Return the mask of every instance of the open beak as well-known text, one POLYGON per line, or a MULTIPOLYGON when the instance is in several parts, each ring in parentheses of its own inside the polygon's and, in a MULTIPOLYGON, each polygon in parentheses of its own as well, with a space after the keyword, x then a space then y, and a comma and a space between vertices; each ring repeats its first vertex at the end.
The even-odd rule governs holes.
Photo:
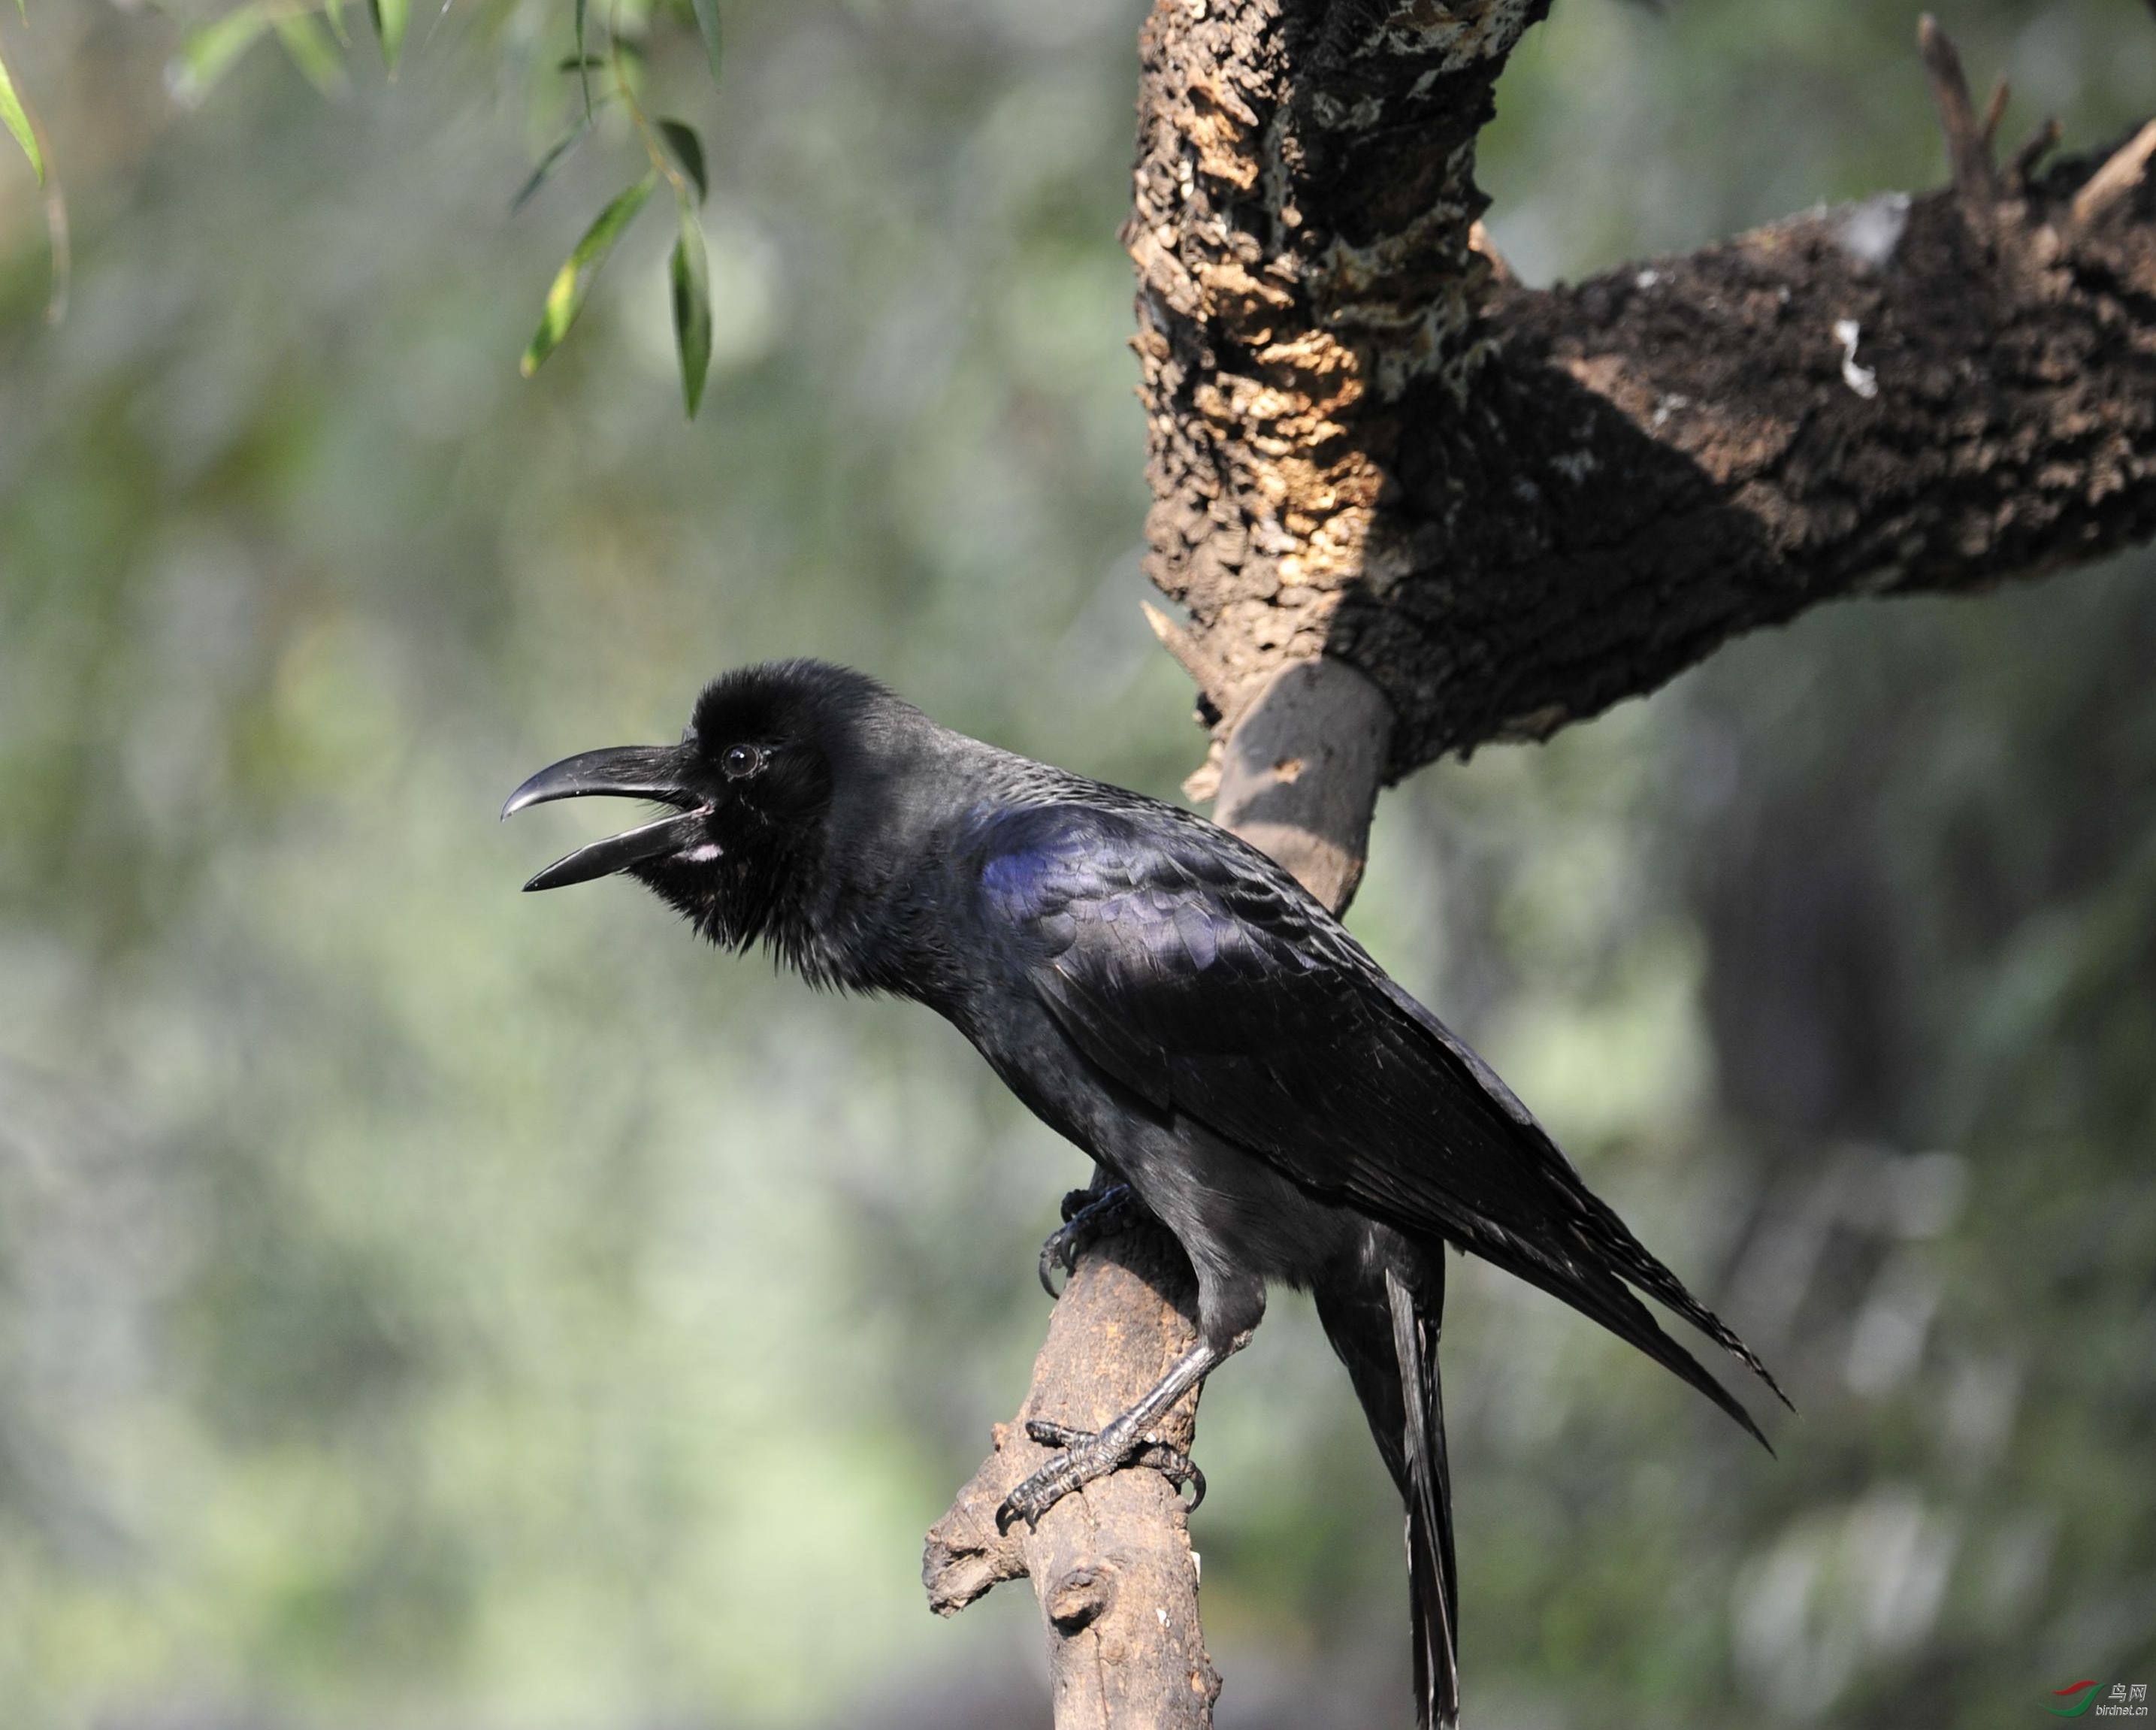
POLYGON ((527 891, 551 889, 615 874, 638 862, 711 840, 705 823, 712 806, 683 785, 681 752, 671 747, 626 747, 588 752, 553 764, 529 778, 512 793, 502 809, 503 819, 536 804, 570 798, 602 796, 644 798, 677 807, 680 813, 587 844, 538 873, 524 886, 527 891))

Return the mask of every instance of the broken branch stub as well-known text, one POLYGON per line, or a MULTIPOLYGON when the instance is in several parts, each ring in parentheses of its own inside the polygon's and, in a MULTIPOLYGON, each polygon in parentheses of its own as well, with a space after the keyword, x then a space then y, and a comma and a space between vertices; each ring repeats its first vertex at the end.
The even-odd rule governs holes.
POLYGON ((1999 188, 1991 152, 1992 137, 2004 106, 2005 87, 2003 81, 1996 85, 1988 118, 1979 124, 1974 110, 1966 78, 1957 49, 1936 18, 1928 12, 1918 18, 1917 41, 1948 150, 1951 176, 1956 190, 1974 213, 1986 212, 1999 200, 1999 188))
POLYGON ((1287 867, 1315 896, 1337 912, 1344 911, 1360 882, 1367 854, 1369 829, 1388 757, 1393 717, 1383 695, 1370 680, 1342 660, 1322 659, 1291 664, 1275 675, 1249 703, 1230 734, 1224 753, 1215 809, 1215 819, 1287 867))

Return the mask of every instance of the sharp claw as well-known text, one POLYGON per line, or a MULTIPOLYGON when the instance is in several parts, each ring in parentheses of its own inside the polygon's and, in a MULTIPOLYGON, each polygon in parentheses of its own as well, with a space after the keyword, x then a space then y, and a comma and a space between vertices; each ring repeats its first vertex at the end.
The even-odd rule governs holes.
POLYGON ((1064 1224, 1043 1242, 1039 1263, 1039 1276, 1043 1289, 1052 1300, 1060 1299, 1060 1293, 1055 1282, 1054 1269, 1060 1265, 1066 1275, 1075 1273, 1077 1260, 1087 1245, 1106 1230, 1106 1223, 1132 1204, 1127 1187, 1118 1183, 1104 1191, 1081 1189, 1067 1192, 1060 1205, 1064 1224))
POLYGON ((1188 1454, 1166 1442, 1151 1442, 1132 1461, 1160 1472, 1178 1492, 1187 1486, 1194 1491, 1185 1512, 1194 1512, 1204 1502, 1208 1489, 1204 1475, 1188 1454))
POLYGON ((1066 1453, 1014 1486, 998 1508, 996 1520, 998 1533, 1007 1533, 1012 1524, 1022 1517, 1029 1527, 1037 1526, 1041 1517, 1065 1496, 1079 1487, 1081 1481, 1066 1453))
POLYGON ((1159 1472, 1178 1491, 1188 1486, 1194 1492, 1185 1512, 1194 1511, 1204 1501, 1207 1488, 1204 1476, 1187 1453, 1168 1443, 1149 1438, 1119 1460, 1103 1465, 1082 1456, 1084 1449, 1099 1440, 1098 1434, 1038 1419, 1025 1423, 1026 1434, 1037 1445, 1060 1450, 1059 1455, 1013 1489, 997 1509, 996 1522, 1000 1534, 1021 1517, 1031 1527, 1065 1496, 1086 1484, 1126 1466, 1140 1465, 1159 1472))

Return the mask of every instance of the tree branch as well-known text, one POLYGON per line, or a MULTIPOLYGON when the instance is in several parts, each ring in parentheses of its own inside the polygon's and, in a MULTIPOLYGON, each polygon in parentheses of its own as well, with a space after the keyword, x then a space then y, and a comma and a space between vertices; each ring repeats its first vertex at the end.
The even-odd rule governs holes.
POLYGON ((1399 517, 1419 557, 1387 590, 1342 589, 1329 624, 1327 647, 1373 676, 1398 711, 1391 773, 1491 739, 1538 737, 1659 685, 1728 639, 1841 596, 1967 591, 2085 562, 2156 533, 2156 225, 2121 191, 2082 223, 2073 206, 2096 182, 2087 163, 2068 163, 1974 225, 1958 195, 1894 196, 1783 223, 1699 254, 1609 274, 1573 289, 1494 295, 1487 321, 1497 352, 1479 378, 1473 430, 1445 404, 1427 403, 1402 445, 1399 517))
MULTIPOLYGON (((994 1512, 1008 1492, 1050 1455, 1026 1436, 1024 1422, 1036 1417, 1093 1431, 1132 1404, 1196 1342, 1194 1279, 1175 1240, 1151 1222, 1094 1246, 1082 1259, 1055 1308, 1026 1401, 1011 1424, 995 1427, 994 1450, 928 1535, 922 1574, 932 1608, 948 1617, 1000 1584, 1024 1576, 1034 1580, 1045 1635, 1057 1730, 1204 1730, 1220 1683, 1204 1649, 1197 1602, 1197 1570, 1180 1500, 1159 1473, 1143 1469, 1119 1471, 1064 1498, 1034 1527, 998 1532, 994 1512)), ((1160 1427, 1163 1438, 1187 1452, 1194 1443, 1198 1392, 1194 1389, 1160 1427)))
POLYGON ((1958 196, 1972 211, 1987 211, 1998 202, 1999 188, 1991 152, 1992 135, 2004 106, 2005 83, 1998 84, 1986 121, 1980 124, 1976 118, 1958 49, 1932 14, 1926 13, 1917 21, 1917 41, 1948 146, 1953 184, 1958 196))
POLYGON ((2055 135, 2041 131, 2002 177, 1946 33, 1927 19, 1920 43, 1955 167, 1952 190, 1800 217, 1700 253, 1539 293, 1502 282, 1468 237, 1485 201, 1473 181, 1473 146, 1498 69, 1540 3, 1336 6, 1302 0, 1157 8, 1145 34, 1137 207, 1125 234, 1141 275, 1139 347, 1152 441, 1151 575, 1189 614, 1175 632, 1215 742, 1200 793, 1220 773, 1228 736, 1284 665, 1330 656, 1360 669, 1394 710, 1386 778, 1491 740, 1537 737, 1662 683, 1725 640, 1840 595, 1976 588, 2095 558, 2156 531, 2156 202, 2142 193, 2156 127, 2110 155, 2034 172, 2055 135))

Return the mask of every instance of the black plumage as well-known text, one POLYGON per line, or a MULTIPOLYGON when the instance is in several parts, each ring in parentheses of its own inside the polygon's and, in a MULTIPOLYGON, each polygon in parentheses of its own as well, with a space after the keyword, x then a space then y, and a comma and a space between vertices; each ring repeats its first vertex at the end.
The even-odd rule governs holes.
POLYGON ((1034 1519, 1066 1490, 1132 1457, 1149 1423, 1250 1335, 1275 1281, 1312 1291, 1406 1505, 1420 1722, 1457 1721, 1456 1584, 1437 1358, 1446 1245, 1475 1253, 1563 1300, 1671 1370, 1759 1436, 1746 1410, 1657 1324, 1633 1288, 1666 1304, 1774 1386, 1761 1363, 1595 1197, 1528 1111, 1481 1059, 1392 980, 1335 918, 1271 860, 1195 814, 1023 758, 949 731, 863 675, 816 662, 788 662, 732 673, 704 691, 681 746, 588 752, 541 773, 506 807, 603 793, 658 800, 677 814, 583 849, 531 880, 538 889, 624 870, 649 885, 723 947, 767 942, 814 983, 916 999, 956 1024, 1024 1102, 1130 1189, 1180 1242, 1198 1276, 1201 1343, 1146 1399, 1097 1437, 1079 1439, 1012 1497, 1006 1513, 1034 1519))

